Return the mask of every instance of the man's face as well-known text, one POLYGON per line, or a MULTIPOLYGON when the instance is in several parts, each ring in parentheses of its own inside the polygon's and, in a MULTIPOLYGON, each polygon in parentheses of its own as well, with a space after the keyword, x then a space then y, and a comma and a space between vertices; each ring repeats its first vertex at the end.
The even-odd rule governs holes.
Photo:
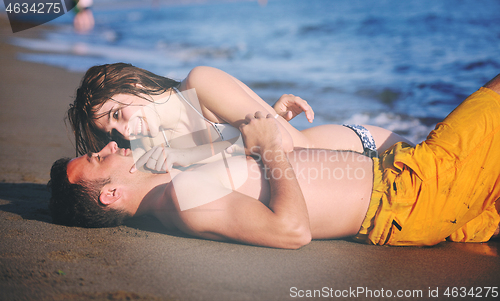
POLYGON ((134 163, 131 150, 129 149, 120 149, 115 142, 111 142, 98 153, 91 153, 79 157, 72 160, 68 163, 67 170, 68 179, 70 183, 76 183, 80 180, 85 180, 89 181, 111 177, 111 175, 121 175, 125 176, 130 174, 130 170, 134 163))

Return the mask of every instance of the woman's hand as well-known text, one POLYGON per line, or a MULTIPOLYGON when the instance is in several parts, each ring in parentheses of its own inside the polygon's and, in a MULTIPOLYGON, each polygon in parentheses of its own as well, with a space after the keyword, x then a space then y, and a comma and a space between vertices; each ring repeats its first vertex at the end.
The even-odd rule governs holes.
POLYGON ((187 153, 184 149, 178 149, 167 147, 163 144, 161 144, 154 147, 142 155, 129 172, 134 173, 138 169, 143 166, 147 168, 152 171, 161 172, 169 172, 174 165, 179 166, 185 167, 191 164, 189 157, 187 153))
POLYGON ((299 97, 291 94, 283 94, 273 106, 274 109, 278 115, 282 116, 285 120, 289 121, 295 117, 303 112, 306 114, 306 117, 311 124, 314 119, 314 112, 312 108, 308 105, 307 101, 306 101, 299 97))
POLYGON ((233 144, 227 148, 226 147, 225 151, 227 155, 235 156, 240 155, 245 155, 246 153, 245 148, 243 145, 235 144, 237 143, 233 144))

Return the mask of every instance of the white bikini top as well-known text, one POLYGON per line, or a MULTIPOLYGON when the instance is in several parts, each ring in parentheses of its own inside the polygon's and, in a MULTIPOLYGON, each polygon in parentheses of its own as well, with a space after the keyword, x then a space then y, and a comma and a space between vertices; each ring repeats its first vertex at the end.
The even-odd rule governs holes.
POLYGON ((213 127, 218 134, 221 139, 223 141, 231 139, 238 137, 241 133, 238 129, 229 124, 221 123, 215 123, 209 120, 190 103, 178 89, 174 87, 175 88, 173 88, 180 97, 183 100, 202 118, 213 127))

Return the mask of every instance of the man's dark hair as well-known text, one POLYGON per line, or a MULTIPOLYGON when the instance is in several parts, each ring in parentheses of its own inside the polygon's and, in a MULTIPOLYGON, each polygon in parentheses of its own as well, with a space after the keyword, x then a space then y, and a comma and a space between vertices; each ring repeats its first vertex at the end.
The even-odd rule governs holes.
POLYGON ((111 182, 111 179, 101 179, 93 181, 80 181, 74 184, 69 182, 67 174, 67 166, 70 158, 63 158, 58 160, 53 164, 50 174, 51 178, 48 185, 51 191, 51 195, 49 207, 52 217, 54 223, 68 226, 91 227, 110 227, 120 225, 124 219, 130 217, 127 213, 107 207, 99 202, 99 198, 102 188, 107 184, 111 182))

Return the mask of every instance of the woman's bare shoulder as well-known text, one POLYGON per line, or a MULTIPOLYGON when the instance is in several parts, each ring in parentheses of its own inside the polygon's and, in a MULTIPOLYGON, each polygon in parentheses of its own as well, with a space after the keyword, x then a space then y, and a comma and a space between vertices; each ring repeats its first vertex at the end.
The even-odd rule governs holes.
POLYGON ((188 75, 184 81, 187 89, 195 88, 201 84, 203 84, 208 81, 212 81, 222 76, 227 76, 228 74, 221 70, 213 67, 205 66, 197 66, 190 71, 188 75))

